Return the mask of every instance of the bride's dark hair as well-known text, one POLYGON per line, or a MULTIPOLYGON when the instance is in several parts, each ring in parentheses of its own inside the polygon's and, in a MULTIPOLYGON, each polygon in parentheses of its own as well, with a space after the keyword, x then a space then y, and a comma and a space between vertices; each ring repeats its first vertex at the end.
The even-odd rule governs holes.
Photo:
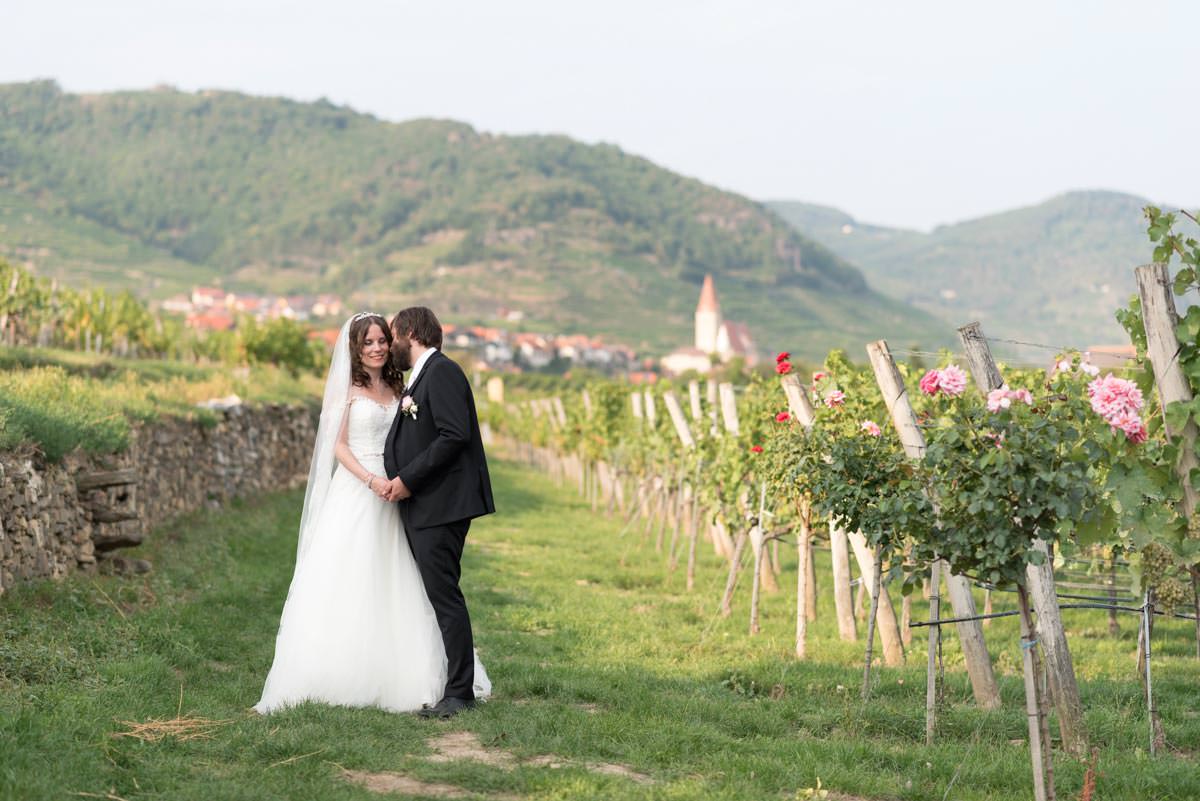
POLYGON ((364 341, 372 325, 378 325, 388 345, 388 358, 382 369, 382 379, 395 393, 399 393, 403 387, 402 374, 396 368, 391 357, 390 350, 393 338, 388 322, 381 316, 372 314, 355 319, 351 324, 349 332, 349 345, 352 382, 354 386, 365 387, 370 383, 370 376, 363 366, 361 353, 364 341))

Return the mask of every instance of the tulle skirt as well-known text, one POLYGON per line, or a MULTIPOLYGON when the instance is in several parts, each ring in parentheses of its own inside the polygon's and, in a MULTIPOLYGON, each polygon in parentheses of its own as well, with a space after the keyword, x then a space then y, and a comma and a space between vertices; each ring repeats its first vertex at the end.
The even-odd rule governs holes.
MULTIPOLYGON (((406 538, 396 504, 382 501, 340 465, 335 471, 324 503, 315 521, 307 553, 295 570, 278 628, 274 660, 255 710, 264 714, 308 700, 354 707, 371 706, 398 712, 415 710, 441 699, 447 676, 447 661, 439 627, 406 538)), ((484 698, 490 693, 490 681, 476 659, 476 695, 484 698)), ((382 476, 382 458, 379 463, 363 466, 382 476)))

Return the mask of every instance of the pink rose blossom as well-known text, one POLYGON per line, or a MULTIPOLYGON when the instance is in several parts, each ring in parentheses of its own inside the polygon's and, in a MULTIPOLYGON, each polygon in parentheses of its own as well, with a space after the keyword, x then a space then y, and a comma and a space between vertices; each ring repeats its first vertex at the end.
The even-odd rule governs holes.
POLYGON ((1033 398, 1031 393, 1028 389, 1022 388, 1013 390, 1003 387, 989 391, 987 398, 987 407, 990 412, 997 412, 1001 410, 1010 408, 1013 401, 1021 401, 1028 405, 1033 405, 1033 398))
POLYGON ((839 407, 845 404, 845 393, 839 390, 833 390, 826 395, 824 399, 824 404, 830 408, 839 407))
POLYGON ((939 374, 938 384, 941 391, 951 397, 956 397, 962 394, 966 389, 968 381, 966 373, 960 368, 955 365, 949 365, 941 370, 939 374))
POLYGON ((406 411, 412 407, 414 401, 412 397, 406 394, 401 401, 401 409, 406 411))
POLYGON ((1062 359, 1057 362, 1054 369, 1058 372, 1069 372, 1072 367, 1072 361, 1069 359, 1062 359))
POLYGON ((962 369, 954 365, 939 369, 932 369, 926 372, 919 382, 920 389, 924 393, 931 396, 943 393, 950 397, 957 397, 965 391, 967 384, 967 376, 962 369))
POLYGON ((868 420, 862 422, 860 425, 860 429, 872 436, 877 437, 881 436, 881 430, 878 424, 873 421, 868 420))
POLYGON ((994 413, 1007 408, 1011 407, 1011 399, 1007 390, 1003 388, 997 388, 989 392, 987 398, 987 410, 994 413))
POLYGON ((919 383, 919 387, 924 394, 932 396, 938 394, 939 384, 939 371, 936 369, 931 369, 924 374, 919 383))
POLYGON ((1085 361, 1080 364, 1079 369, 1086 374, 1093 377, 1097 376, 1099 373, 1099 368, 1089 362, 1085 361))
POLYGON ((1142 409, 1143 401, 1141 390, 1131 381, 1119 378, 1110 373, 1089 383, 1087 390, 1093 410, 1115 427, 1114 419, 1124 414, 1136 415, 1142 409))

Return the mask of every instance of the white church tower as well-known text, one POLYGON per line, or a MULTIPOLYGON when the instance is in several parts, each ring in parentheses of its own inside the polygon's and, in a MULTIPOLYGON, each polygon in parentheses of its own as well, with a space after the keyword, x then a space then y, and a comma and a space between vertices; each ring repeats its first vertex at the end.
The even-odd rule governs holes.
POLYGON ((718 350, 718 334, 722 325, 721 315, 711 275, 706 275, 695 315, 695 348, 705 354, 716 354, 718 350))

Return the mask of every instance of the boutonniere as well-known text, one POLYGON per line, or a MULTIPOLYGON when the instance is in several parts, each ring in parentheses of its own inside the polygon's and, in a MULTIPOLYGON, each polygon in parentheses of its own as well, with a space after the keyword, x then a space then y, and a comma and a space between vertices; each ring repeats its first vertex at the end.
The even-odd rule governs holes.
POLYGON ((411 395, 405 395, 401 400, 401 413, 406 416, 414 420, 417 419, 417 415, 419 410, 418 406, 414 401, 411 395))

